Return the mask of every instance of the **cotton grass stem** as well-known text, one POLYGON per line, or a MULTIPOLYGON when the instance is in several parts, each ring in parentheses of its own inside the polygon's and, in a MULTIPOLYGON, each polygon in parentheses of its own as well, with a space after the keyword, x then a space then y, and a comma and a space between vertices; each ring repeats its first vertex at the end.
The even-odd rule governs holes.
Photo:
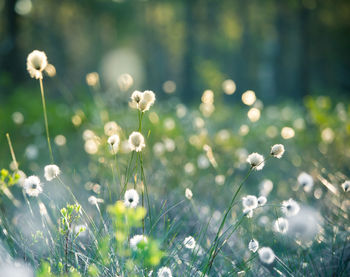
POLYGON ((44 117, 46 133, 47 140, 50 156, 50 157, 52 164, 54 164, 54 160, 53 157, 51 144, 48 125, 47 113, 45 97, 44 92, 43 83, 42 78, 39 79, 40 85, 41 94, 43 109, 44 117))
POLYGON ((218 245, 218 241, 220 234, 221 231, 226 221, 228 215, 232 208, 236 198, 242 187, 244 183, 250 175, 252 171, 253 168, 251 167, 244 178, 241 182, 232 199, 229 206, 228 207, 222 220, 219 228, 217 232, 212 246, 210 250, 208 261, 204 270, 203 275, 204 276, 207 272, 209 273, 216 255, 214 257, 215 252, 217 251, 218 245))
POLYGON ((15 170, 16 171, 18 171, 18 165, 15 155, 14 151, 10 137, 9 133, 6 133, 6 135, 7 139, 11 154, 13 162, 14 162, 15 170))

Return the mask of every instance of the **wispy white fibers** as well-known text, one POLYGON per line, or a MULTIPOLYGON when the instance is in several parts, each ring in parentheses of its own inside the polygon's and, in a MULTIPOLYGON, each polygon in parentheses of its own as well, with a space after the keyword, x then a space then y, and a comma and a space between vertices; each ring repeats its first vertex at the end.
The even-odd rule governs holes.
POLYGON ((112 153, 115 154, 118 152, 119 145, 120 143, 120 139, 118 135, 117 134, 113 134, 115 135, 110 136, 107 141, 110 146, 111 150, 112 153))
POLYGON ((285 201, 282 202, 282 208, 281 206, 282 211, 287 217, 291 217, 297 215, 299 213, 300 209, 300 207, 298 203, 291 198, 289 200, 285 201))
POLYGON ((263 247, 258 250, 259 257, 261 261, 262 262, 266 264, 270 264, 274 262, 275 258, 275 255, 272 249, 268 247, 263 247))
POLYGON ((136 251, 137 249, 137 245, 142 241, 144 241, 146 244, 148 241, 148 240, 146 236, 142 235, 134 235, 130 240, 130 246, 132 250, 136 251))
POLYGON ((283 218, 279 218, 275 221, 274 225, 274 229, 275 231, 283 234, 287 232, 288 230, 289 224, 287 219, 283 218))
POLYGON ((130 189, 125 192, 124 199, 124 203, 126 207, 128 207, 133 208, 137 206, 139 202, 139 196, 136 190, 134 189, 130 189))
POLYGON ((145 140, 142 134, 138 132, 132 132, 129 137, 128 142, 131 150, 134 151, 138 152, 142 151, 142 149, 146 146, 145 144, 145 140))
POLYGON ((43 51, 35 50, 28 55, 27 60, 27 69, 31 77, 37 79, 42 79, 43 77, 42 73, 48 64, 46 55, 43 51))
POLYGON ((88 198, 88 202, 92 205, 97 205, 99 203, 103 203, 104 201, 103 199, 97 198, 95 196, 91 196, 88 198))
POLYGON ((252 169, 259 170, 263 169, 264 165, 264 157, 261 155, 257 153, 253 153, 249 155, 247 159, 247 162, 251 165, 252 169))
POLYGON ((170 268, 168 267, 162 267, 158 270, 157 275, 159 277, 172 277, 172 272, 170 268))
POLYGON ((264 196, 260 196, 258 199, 258 206, 264 206, 267 202, 267 198, 264 196))
POLYGON ((193 195, 192 191, 188 188, 186 188, 185 193, 185 197, 190 200, 192 199, 193 195))
POLYGON ((186 248, 190 249, 194 249, 196 245, 196 241, 195 240, 192 236, 189 236, 185 238, 183 243, 186 248))
POLYGON ((299 213, 295 216, 288 218, 289 225, 289 229, 287 234, 295 238, 300 242, 305 244, 313 241, 318 233, 322 230, 323 220, 321 215, 318 211, 311 207, 306 206, 302 206, 299 213))
POLYGON ((254 253, 258 250, 259 246, 259 242, 255 239, 251 239, 248 245, 248 249, 252 252, 254 253))
POLYGON ((343 190, 345 191, 343 192, 347 192, 350 191, 350 180, 348 180, 344 182, 343 181, 342 185, 341 185, 343 190))
POLYGON ((41 182, 40 181, 39 177, 33 175, 25 179, 23 187, 25 191, 29 196, 36 197, 43 191, 41 182))
POLYGON ((282 157, 285 151, 285 149, 283 145, 281 144, 276 144, 271 147, 271 149, 270 154, 274 157, 278 158, 279 160, 282 157))
POLYGON ((305 192, 309 192, 311 191, 314 184, 314 182, 312 176, 305 172, 301 172, 303 173, 300 173, 297 179, 299 184, 304 190, 305 192))
POLYGON ((44 176, 47 181, 50 181, 57 177, 58 177, 61 172, 59 167, 57 165, 53 164, 45 166, 44 171, 44 176))
POLYGON ((140 110, 142 112, 148 111, 150 108, 154 103, 156 98, 154 92, 150 91, 151 90, 147 90, 143 92, 138 91, 134 91, 131 96, 131 101, 132 99, 131 106, 136 108, 140 110))

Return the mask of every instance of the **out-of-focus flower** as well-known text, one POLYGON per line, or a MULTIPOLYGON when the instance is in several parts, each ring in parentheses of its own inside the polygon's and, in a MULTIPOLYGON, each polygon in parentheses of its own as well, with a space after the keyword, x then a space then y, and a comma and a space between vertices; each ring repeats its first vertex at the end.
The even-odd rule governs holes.
POLYGON ((264 206, 266 204, 267 200, 268 199, 264 196, 260 196, 257 200, 258 201, 258 205, 260 206, 264 206))
POLYGON ((258 250, 259 246, 259 242, 255 239, 251 239, 248 245, 248 249, 254 253, 258 250))
POLYGON ((185 238, 183 243, 186 248, 190 249, 194 249, 196 245, 196 241, 195 240, 192 236, 189 236, 185 238))
POLYGON ((110 136, 107 141, 111 148, 112 153, 115 154, 118 152, 119 145, 120 143, 120 139, 118 135, 116 134, 111 136, 110 136))
POLYGON ((99 203, 103 203, 104 201, 103 199, 97 198, 95 196, 91 196, 88 198, 88 202, 92 205, 97 205, 99 203))
POLYGON ((162 267, 158 270, 157 275, 159 277, 172 277, 172 272, 170 268, 168 267, 162 267))
POLYGON ((138 109, 142 112, 148 111, 150 108, 154 103, 156 98, 154 92, 149 90, 143 91, 145 92, 135 91, 133 92, 131 97, 132 103, 131 102, 132 107, 134 107, 138 109))
POLYGON ((343 181, 342 185, 341 185, 343 190, 345 191, 343 192, 347 192, 350 191, 350 180, 348 180, 344 182, 343 181))
POLYGON ((248 156, 247 161, 251 166, 252 168, 256 170, 260 170, 263 169, 264 165, 264 157, 261 155, 257 153, 253 153, 248 156))
POLYGON ((140 152, 146 146, 144 138, 142 134, 138 132, 132 132, 130 135, 128 140, 129 144, 130 147, 132 151, 140 152))
POLYGON ((130 189, 125 192, 124 199, 124 203, 126 207, 128 207, 133 208, 137 206, 139 202, 139 196, 136 190, 134 189, 130 189))
POLYGON ((300 210, 300 207, 298 203, 291 198, 289 200, 285 201, 282 202, 282 208, 281 208, 283 213, 288 217, 290 217, 294 216, 298 214, 300 210))
POLYGON ((303 173, 300 173, 297 179, 300 186, 302 186, 305 192, 309 192, 311 191, 314 184, 314 182, 312 176, 305 172, 301 172, 303 173))
POLYGON ((242 201, 243 207, 248 209, 252 210, 258 207, 258 200, 256 196, 252 195, 247 195, 247 196, 242 198, 242 201))
POLYGON ((288 230, 288 220, 284 218, 279 218, 275 221, 274 226, 274 230, 277 232, 279 232, 283 234, 287 232, 288 230))
POLYGON ((23 186, 26 193, 30 196, 37 197, 43 191, 41 182, 40 181, 39 177, 33 175, 29 177, 24 180, 24 186, 23 186))
POLYGON ((137 245, 142 241, 146 243, 148 242, 148 240, 146 236, 142 235, 134 235, 130 240, 130 248, 135 251, 137 250, 137 245))
POLYGON ((59 176, 61 172, 59 167, 57 165, 53 164, 45 166, 44 171, 44 176, 47 181, 50 181, 59 176))
POLYGON ((193 195, 192 191, 188 188, 186 188, 185 193, 186 198, 190 200, 192 199, 193 195))
POLYGON ((44 51, 35 50, 29 54, 27 58, 27 69, 31 77, 37 79, 42 79, 43 77, 42 73, 43 71, 46 67, 48 63, 47 61, 47 57, 44 51))
POLYGON ((282 157, 285 151, 285 149, 283 145, 281 144, 276 144, 271 147, 271 149, 270 154, 274 157, 278 158, 279 160, 282 157))
POLYGON ((259 257, 261 261, 262 262, 268 264, 269 264, 273 263, 275 259, 275 255, 272 249, 268 247, 263 247, 258 250, 259 257))

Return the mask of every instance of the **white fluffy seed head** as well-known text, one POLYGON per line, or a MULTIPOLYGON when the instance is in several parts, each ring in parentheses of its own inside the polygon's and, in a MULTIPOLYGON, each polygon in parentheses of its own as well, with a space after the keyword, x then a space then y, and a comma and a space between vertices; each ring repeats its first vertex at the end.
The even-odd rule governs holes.
POLYGON ((131 98, 132 102, 136 103, 137 105, 143 98, 143 93, 139 91, 136 90, 132 93, 131 98))
POLYGON ((282 157, 285 151, 284 145, 280 144, 276 144, 271 147, 271 149, 270 154, 274 157, 278 158, 279 160, 282 157))
POLYGON ((300 207, 298 203, 291 198, 289 200, 285 201, 282 202, 282 208, 281 206, 282 211, 287 217, 291 217, 297 215, 299 213, 300 209, 300 207))
POLYGON ((242 198, 242 202, 244 209, 248 209, 253 210, 258 207, 258 200, 256 196, 252 195, 247 195, 247 196, 242 198))
POLYGON ((186 198, 190 200, 192 199, 193 195, 192 191, 188 188, 186 188, 185 193, 186 198))
POLYGON ((162 267, 158 270, 157 275, 159 277, 172 277, 172 272, 170 268, 168 267, 162 267))
POLYGON ((185 238, 183 243, 186 248, 190 249, 194 249, 196 245, 196 241, 195 240, 192 236, 189 236, 185 238))
POLYGON ((149 242, 148 241, 147 237, 143 235, 134 235, 130 240, 130 248, 135 251, 137 250, 137 246, 142 240, 145 243, 149 242))
POLYGON ((24 180, 24 184, 23 187, 25 191, 29 196, 36 197, 43 191, 41 182, 40 181, 39 177, 32 175, 34 176, 30 176, 24 180))
POLYGON ((252 241, 251 239, 248 245, 248 249, 252 252, 254 253, 258 250, 259 246, 259 242, 256 239, 252 239, 252 241))
POLYGON ((142 134, 138 132, 132 132, 129 137, 128 142, 131 150, 134 151, 138 152, 142 151, 142 150, 145 146, 145 142, 144 138, 142 134))
POLYGON ((37 79, 42 79, 43 77, 42 73, 48 64, 46 55, 43 51, 35 50, 28 55, 27 60, 27 69, 31 77, 37 79))
POLYGON ((310 192, 312 190, 314 183, 314 181, 311 175, 305 172, 301 172, 303 173, 300 173, 297 179, 299 184, 304 190, 306 192, 310 192))
POLYGON ((347 192, 350 191, 350 180, 348 180, 341 184, 343 190, 345 191, 343 192, 347 192))
POLYGON ((275 221, 274 225, 274 229, 275 231, 283 234, 287 232, 288 230, 289 224, 287 219, 283 218, 279 218, 275 221))
POLYGON ((111 148, 112 153, 115 154, 118 152, 119 145, 120 143, 120 139, 118 135, 117 134, 113 134, 115 135, 110 136, 107 141, 111 148))
POLYGON ((134 189, 130 189, 125 192, 124 199, 124 203, 126 207, 134 208, 138 205, 139 201, 139 196, 136 190, 134 189))
POLYGON ((99 203, 103 203, 104 201, 103 199, 97 198, 95 196, 91 196, 88 198, 88 202, 92 205, 97 205, 99 203))
POLYGON ((142 112, 148 111, 150 108, 154 103, 156 98, 154 92, 149 90, 147 90, 143 92, 138 91, 134 91, 131 97, 132 103, 131 101, 131 106, 138 109, 142 112))
POLYGON ((147 102, 148 102, 151 107, 154 103, 156 99, 155 94, 153 91, 147 90, 143 92, 143 99, 147 102))
POLYGON ((253 169, 257 170, 261 170, 264 166, 264 157, 261 155, 257 153, 253 153, 248 156, 247 161, 251 166, 253 169))
POLYGON ((266 204, 267 200, 268 199, 264 196, 260 196, 257 200, 258 200, 258 205, 260 206, 264 206, 266 204))
POLYGON ((261 261, 262 262, 266 264, 270 264, 274 262, 275 258, 275 255, 272 249, 268 247, 263 247, 258 250, 259 257, 261 261))
POLYGON ((53 164, 45 166, 44 171, 44 176, 47 181, 50 181, 59 176, 61 172, 59 167, 57 165, 53 164))

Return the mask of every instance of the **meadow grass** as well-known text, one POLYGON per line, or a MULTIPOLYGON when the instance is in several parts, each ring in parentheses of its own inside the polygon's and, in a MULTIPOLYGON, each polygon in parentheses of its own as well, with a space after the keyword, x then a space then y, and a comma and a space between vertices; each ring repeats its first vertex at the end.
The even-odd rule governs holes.
MULTIPOLYGON (((28 57, 27 68, 32 77, 39 80, 47 145, 47 149, 41 157, 44 161, 37 161, 26 154, 29 166, 23 167, 16 157, 20 156, 9 134, 6 135, 9 148, 9 169, 1 169, 1 213, 0 276, 94 276, 346 276, 350 271, 349 224, 348 215, 350 204, 348 198, 349 184, 345 163, 337 168, 335 164, 345 160, 348 152, 340 150, 349 136, 336 136, 337 128, 342 129, 341 119, 332 117, 333 130, 322 122, 318 153, 308 149, 314 142, 314 132, 309 134, 310 128, 316 128, 322 111, 317 105, 327 100, 307 100, 308 113, 275 108, 263 109, 252 90, 242 94, 242 101, 248 108, 247 116, 239 117, 242 109, 236 114, 222 102, 214 106, 214 92, 207 90, 202 94, 200 109, 187 107, 173 99, 158 101, 152 91, 119 91, 125 98, 117 107, 106 98, 100 88, 98 74, 88 75, 88 84, 92 89, 91 110, 76 109, 71 119, 76 134, 71 146, 64 134, 55 138, 55 147, 51 146, 48 115, 43 84, 46 56, 42 51, 35 52, 28 57), (337 153, 334 157, 325 155, 333 151, 337 153), (312 124, 305 118, 313 118, 312 124)), ((336 111, 328 110, 331 115, 336 111)))

